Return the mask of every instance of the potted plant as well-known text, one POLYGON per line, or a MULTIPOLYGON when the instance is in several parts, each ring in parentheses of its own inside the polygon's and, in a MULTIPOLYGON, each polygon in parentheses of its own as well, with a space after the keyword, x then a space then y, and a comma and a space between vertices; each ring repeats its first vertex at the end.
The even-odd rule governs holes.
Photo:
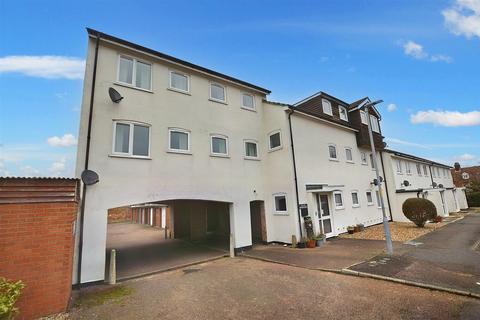
POLYGON ((437 223, 441 223, 443 221, 443 217, 438 215, 434 218, 434 222, 437 223))
POLYGON ((349 234, 353 234, 355 230, 356 229, 352 226, 348 226, 347 229, 347 230, 349 234))
POLYGON ((297 244, 297 248, 304 249, 302 248, 306 248, 307 239, 306 237, 302 237, 298 243, 297 244))
POLYGON ((353 226, 354 230, 354 233, 360 232, 360 227, 358 224, 353 226))
POLYGON ((316 242, 316 246, 319 247, 326 242, 326 238, 324 234, 320 233, 315 237, 316 242))
POLYGON ((365 227, 364 228, 364 224, 359 223, 358 225, 357 223, 357 226, 359 230, 359 232, 360 232, 364 231, 365 227))
POLYGON ((316 241, 315 237, 311 237, 313 238, 308 239, 307 244, 307 248, 315 248, 316 246, 316 241))

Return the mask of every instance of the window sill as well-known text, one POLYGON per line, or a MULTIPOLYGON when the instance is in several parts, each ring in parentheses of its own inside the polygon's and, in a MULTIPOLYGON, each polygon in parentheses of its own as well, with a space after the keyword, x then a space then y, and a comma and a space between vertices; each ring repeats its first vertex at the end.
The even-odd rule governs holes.
POLYGON ((352 205, 352 208, 360 208, 360 205, 352 205))
POLYGON ((352 161, 348 161, 347 159, 346 163, 354 164, 356 162, 352 161))
POLYGON ((269 154, 271 152, 277 151, 283 148, 283 146, 278 146, 280 147, 276 147, 268 150, 269 154))
POLYGON ((373 206, 375 204, 371 203, 367 203, 368 206, 373 206))
POLYGON ((337 158, 329 158, 329 161, 338 162, 339 162, 339 159, 337 158))
POLYGON ((107 156, 115 158, 124 158, 133 159, 148 160, 152 160, 152 158, 151 157, 139 156, 130 155, 114 154, 110 154, 107 156))
POLYGON ((224 105, 228 105, 228 103, 226 101, 214 99, 215 98, 209 98, 209 102, 210 101, 217 103, 224 104, 224 105))
POLYGON ((188 155, 192 155, 192 152, 188 151, 174 150, 167 150, 167 153, 178 154, 188 155))
POLYGON ((146 89, 138 87, 136 87, 132 85, 125 83, 120 82, 116 81, 118 82, 114 82, 114 85, 116 85, 124 87, 141 91, 149 93, 153 93, 153 91, 151 90, 146 89))
POLYGON ((167 90, 174 92, 175 92, 191 96, 191 93, 188 91, 183 91, 183 90, 170 87, 168 87, 167 90))
POLYGON ((230 158, 230 156, 229 155, 221 154, 210 154, 210 157, 219 158, 230 158))
POLYGON ((243 106, 241 106, 241 110, 242 109, 253 112, 257 112, 258 111, 254 108, 247 107, 243 106))
POLYGON ((247 160, 260 161, 260 158, 256 157, 252 157, 244 156, 244 160, 247 160))
POLYGON ((274 212, 273 215, 276 216, 289 216, 288 212, 274 212))
POLYGON ((346 208, 342 206, 343 207, 335 207, 335 210, 343 210, 346 208))
POLYGON ((361 165, 368 166, 368 163, 360 163, 363 164, 361 165))

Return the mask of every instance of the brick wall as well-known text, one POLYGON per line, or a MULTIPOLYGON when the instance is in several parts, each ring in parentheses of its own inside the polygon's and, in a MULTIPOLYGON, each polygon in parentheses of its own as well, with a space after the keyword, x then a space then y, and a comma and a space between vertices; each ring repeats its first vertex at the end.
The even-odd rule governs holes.
POLYGON ((132 209, 129 207, 120 207, 116 208, 113 208, 108 210, 108 223, 113 223, 117 222, 130 221, 132 220, 132 209))
POLYGON ((17 304, 20 310, 19 319, 33 319, 43 316, 65 311, 70 300, 74 238, 73 231, 78 205, 78 181, 73 179, 64 180, 52 179, 22 179, 5 179, 1 178, 0 184, 0 276, 13 280, 22 280, 25 284, 25 288, 17 304))

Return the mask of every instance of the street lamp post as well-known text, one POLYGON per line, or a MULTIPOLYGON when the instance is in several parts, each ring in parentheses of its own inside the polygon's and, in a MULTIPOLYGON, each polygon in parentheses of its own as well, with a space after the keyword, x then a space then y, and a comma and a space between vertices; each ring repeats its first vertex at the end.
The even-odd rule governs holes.
POLYGON ((367 119, 369 136, 372 154, 372 158, 374 169, 376 174, 376 178, 378 189, 378 195, 382 211, 383 219, 383 223, 386 240, 387 254, 392 255, 393 253, 393 248, 390 230, 388 222, 388 218, 385 209, 382 192, 382 180, 380 180, 379 170, 377 165, 376 152, 373 137, 372 126, 370 114, 369 109, 377 104, 382 103, 384 100, 377 100, 379 101, 371 102, 365 104, 365 108, 367 119))

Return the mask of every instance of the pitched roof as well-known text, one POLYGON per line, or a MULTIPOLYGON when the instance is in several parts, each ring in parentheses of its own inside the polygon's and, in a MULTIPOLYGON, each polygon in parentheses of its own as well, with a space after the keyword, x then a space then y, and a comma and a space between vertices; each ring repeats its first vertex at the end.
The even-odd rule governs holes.
POLYGON ((174 57, 149 48, 144 47, 139 45, 96 30, 89 28, 85 28, 90 36, 95 38, 98 37, 101 39, 121 45, 147 54, 152 55, 160 59, 165 60, 172 63, 181 65, 188 68, 219 78, 259 91, 266 94, 270 94, 272 92, 270 90, 260 87, 244 81, 212 70, 192 63, 184 60, 179 59, 174 57))

